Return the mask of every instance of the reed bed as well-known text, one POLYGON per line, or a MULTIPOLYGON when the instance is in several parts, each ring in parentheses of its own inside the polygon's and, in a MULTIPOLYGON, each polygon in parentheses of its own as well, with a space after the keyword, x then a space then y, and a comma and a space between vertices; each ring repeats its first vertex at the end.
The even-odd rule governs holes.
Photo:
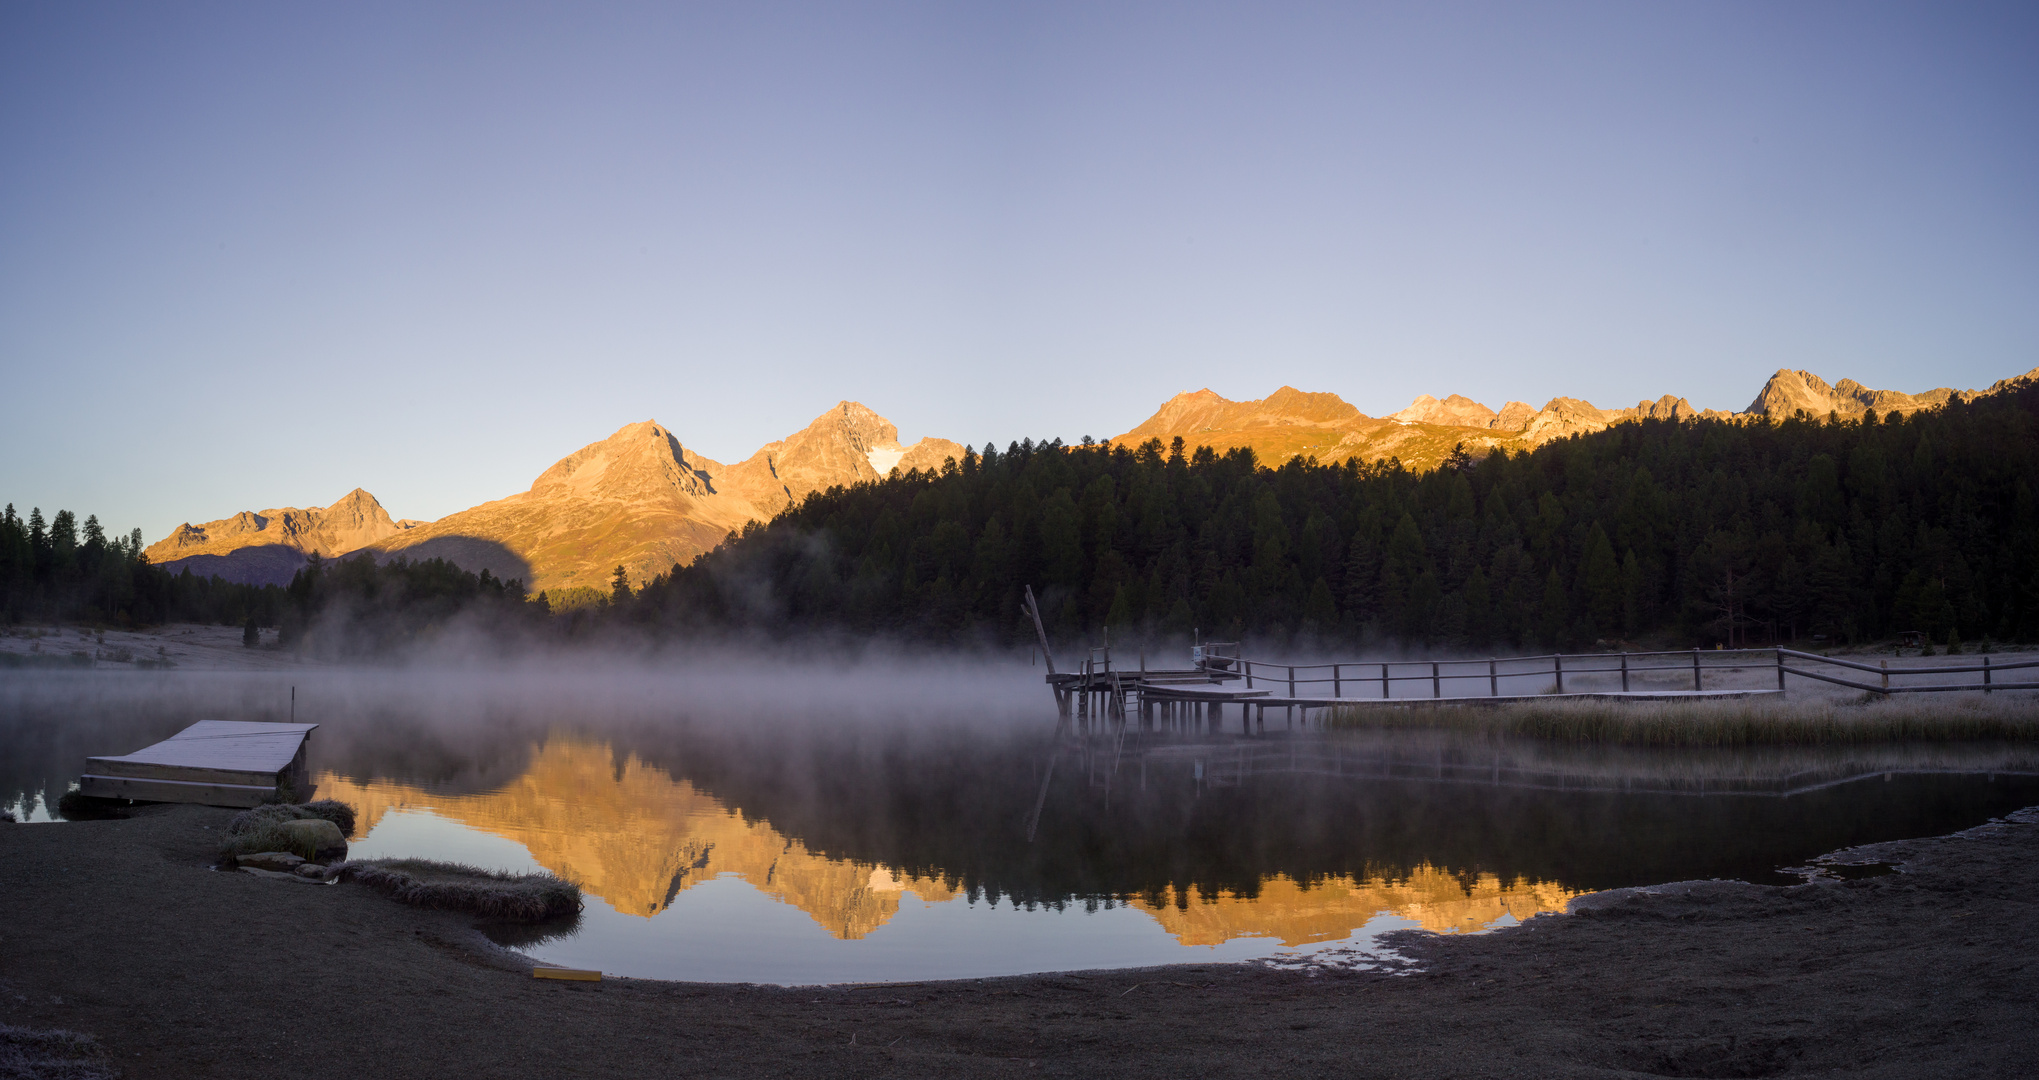
POLYGON ((1518 702, 1492 705, 1399 706, 1357 705, 1333 708, 1327 722, 1333 729, 1426 730, 1489 734, 1549 742, 1643 747, 1716 748, 1764 746, 1818 747, 1911 742, 2039 742, 2039 700, 2026 695, 1990 697, 1967 696, 1929 700, 1913 698, 1852 704, 1763 700, 1518 702))
POLYGON ((357 815, 352 807, 336 800, 327 799, 303 804, 269 804, 255 807, 235 815, 226 827, 220 851, 222 863, 231 862, 235 856, 270 851, 290 852, 310 860, 316 855, 315 851, 302 850, 298 840, 281 829, 282 824, 294 820, 320 818, 333 822, 344 837, 352 834, 357 815))
POLYGON ((418 859, 358 860, 337 865, 343 880, 357 881, 383 892, 400 902, 426 908, 459 911, 507 922, 535 922, 575 915, 584 908, 578 885, 549 873, 518 875, 460 864, 418 859))
POLYGON ((113 1080, 121 1074, 112 1064, 107 1050, 91 1035, 61 1029, 39 1030, 0 1023, 0 1078, 27 1078, 31 1080, 113 1080))

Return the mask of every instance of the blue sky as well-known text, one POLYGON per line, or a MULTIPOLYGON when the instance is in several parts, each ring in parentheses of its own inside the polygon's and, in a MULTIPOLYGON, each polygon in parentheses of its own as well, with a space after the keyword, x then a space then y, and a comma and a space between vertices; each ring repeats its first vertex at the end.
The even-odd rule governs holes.
POLYGON ((275 505, 321 505, 364 485, 397 516, 433 517, 523 489, 550 462, 628 422, 655 417, 707 455, 733 461, 850 397, 920 434, 972 441, 1118 434, 1182 389, 1258 398, 1283 384, 1335 392, 1376 416, 1425 393, 1538 403, 1561 393, 1616 407, 1667 392, 1738 410, 1780 366, 1902 390, 1978 386, 2039 365, 2039 10, 2028 4, 1236 4, 681 5, 8 3, 0 17, 0 500, 87 512, 155 539, 179 522, 275 505))

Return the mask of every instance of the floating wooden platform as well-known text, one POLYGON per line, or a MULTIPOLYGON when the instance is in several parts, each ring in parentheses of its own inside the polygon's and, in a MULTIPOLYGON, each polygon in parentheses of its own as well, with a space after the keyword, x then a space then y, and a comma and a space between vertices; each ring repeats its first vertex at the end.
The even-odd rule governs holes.
POLYGON ((80 779, 80 793, 86 796, 162 802, 178 802, 247 808, 293 794, 309 798, 310 787, 305 755, 312 724, 201 721, 164 741, 126 755, 88 758, 87 771, 80 779), (280 790, 287 783, 294 792, 280 790))

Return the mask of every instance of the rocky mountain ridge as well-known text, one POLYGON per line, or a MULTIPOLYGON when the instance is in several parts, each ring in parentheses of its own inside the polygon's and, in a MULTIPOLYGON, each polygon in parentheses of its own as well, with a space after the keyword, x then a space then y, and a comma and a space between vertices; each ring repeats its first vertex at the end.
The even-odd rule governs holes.
POLYGON ((1332 393, 1308 393, 1284 386, 1263 400, 1234 402, 1206 389, 1174 396, 1139 426, 1112 440, 1117 444, 1183 438, 1187 446, 1208 445, 1219 451, 1250 447, 1264 464, 1275 465, 1301 454, 1325 461, 1398 459, 1412 468, 1434 467, 1458 446, 1477 456, 1498 448, 1524 451, 1564 437, 1600 431, 1619 423, 1643 420, 1787 418, 1803 413, 1816 418, 1859 419, 1866 411, 1909 413, 2002 390, 2039 377, 2039 367, 2024 375, 1999 381, 1984 391, 1941 388, 1917 394, 1867 388, 1849 378, 1831 386, 1810 372, 1784 369, 1773 374, 1747 410, 1737 413, 1697 408, 1684 398, 1668 395, 1623 409, 1602 409, 1583 399, 1554 396, 1540 410, 1515 400, 1497 410, 1457 393, 1442 399, 1422 394, 1406 408, 1381 418, 1370 417, 1332 393))
POLYGON ((237 513, 231 517, 195 525, 185 523, 144 551, 151 563, 189 569, 204 577, 215 573, 236 581, 286 582, 309 554, 332 557, 356 550, 424 524, 410 519, 394 521, 373 495, 358 487, 324 509, 287 507, 237 513))
MULTIPOLYGON (((766 521, 817 490, 879 479, 896 470, 936 469, 966 449, 950 440, 927 438, 903 447, 895 425, 859 403, 844 400, 800 431, 764 446, 742 462, 726 465, 687 449, 673 433, 654 421, 635 422, 568 455, 542 473, 528 490, 429 522, 393 520, 373 496, 359 488, 325 509, 279 508, 181 527, 146 551, 157 564, 257 583, 286 583, 309 556, 335 557, 361 551, 418 558, 444 557, 466 569, 524 580, 532 591, 579 588, 607 591, 618 564, 635 584, 691 560, 751 521, 766 521)), ((1671 394, 1624 409, 1602 409, 1578 398, 1553 397, 1540 410, 1515 400, 1496 410, 1462 395, 1420 396, 1409 406, 1385 417, 1370 417, 1335 394, 1283 387, 1260 401, 1231 401, 1208 389, 1175 395, 1140 425, 1111 441, 1123 444, 1181 437, 1187 446, 1249 447, 1269 466, 1303 455, 1323 461, 1399 459, 1412 468, 1432 467, 1459 447, 1477 456, 1498 448, 1521 450, 1630 421, 1835 415, 1853 419, 1868 411, 1908 413, 2039 379, 2037 369, 1981 391, 1932 390, 1917 394, 1867 388, 1848 378, 1832 386, 1808 371, 1778 370, 1742 414, 1702 410, 1671 394)))
POLYGON ((564 457, 539 476, 528 490, 429 522, 393 521, 371 494, 358 489, 325 510, 274 509, 178 529, 147 551, 152 562, 258 584, 287 582, 312 554, 330 558, 362 551, 420 559, 442 557, 466 569, 524 581, 532 591, 581 587, 607 590, 619 564, 637 584, 707 551, 752 520, 765 521, 818 489, 881 479, 880 469, 938 469, 946 458, 963 456, 961 445, 927 437, 909 447, 899 444, 897 427, 860 403, 844 401, 792 436, 769 444, 735 466, 722 464, 686 448, 672 432, 652 420, 631 424, 564 457))

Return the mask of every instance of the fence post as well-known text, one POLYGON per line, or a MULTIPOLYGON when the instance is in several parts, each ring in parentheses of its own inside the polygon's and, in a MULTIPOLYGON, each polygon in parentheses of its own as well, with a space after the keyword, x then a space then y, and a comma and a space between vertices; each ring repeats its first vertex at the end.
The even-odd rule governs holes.
POLYGON ((1498 678, 1496 661, 1491 657, 1489 662, 1490 684, 1490 696, 1498 697, 1498 678))
POLYGON ((1433 685, 1433 699, 1441 698, 1441 691, 1440 666, 1438 662, 1433 661, 1432 665, 1433 685))
POLYGON ((1984 656, 1982 669, 1983 673, 1983 678, 1984 692, 1986 695, 1992 693, 1991 686, 1992 682, 1991 663, 1991 658, 1988 656, 1984 656))
POLYGON ((1889 686, 1888 664, 1887 660, 1880 661, 1881 673, 1881 684, 1883 688, 1887 690, 1889 686))
POLYGON ((1564 693, 1562 673, 1562 654, 1554 654, 1555 693, 1560 694, 1564 693))
POLYGON ((1288 676, 1288 694, 1292 699, 1295 695, 1295 667, 1291 665, 1287 668, 1288 676))
POLYGON ((1702 692, 1700 651, 1696 646, 1692 651, 1694 686, 1694 692, 1702 692))
POLYGON ((1389 686, 1388 665, 1384 661, 1381 666, 1381 676, 1382 696, 1384 700, 1390 698, 1389 686))
POLYGON ((1342 690, 1341 671, 1342 665, 1334 663, 1333 667, 1334 671, 1334 698, 1338 698, 1342 697, 1342 690))
POLYGON ((1245 685, 1248 690, 1253 689, 1253 677, 1251 671, 1251 661, 1242 659, 1241 664, 1245 673, 1245 685))
POLYGON ((1785 671, 1781 647, 1774 650, 1778 687, 1779 692, 1786 690, 1785 679, 1785 671))
POLYGON ((1625 649, 1621 654, 1621 680, 1622 692, 1627 693, 1630 689, 1628 663, 1628 657, 1625 649))

